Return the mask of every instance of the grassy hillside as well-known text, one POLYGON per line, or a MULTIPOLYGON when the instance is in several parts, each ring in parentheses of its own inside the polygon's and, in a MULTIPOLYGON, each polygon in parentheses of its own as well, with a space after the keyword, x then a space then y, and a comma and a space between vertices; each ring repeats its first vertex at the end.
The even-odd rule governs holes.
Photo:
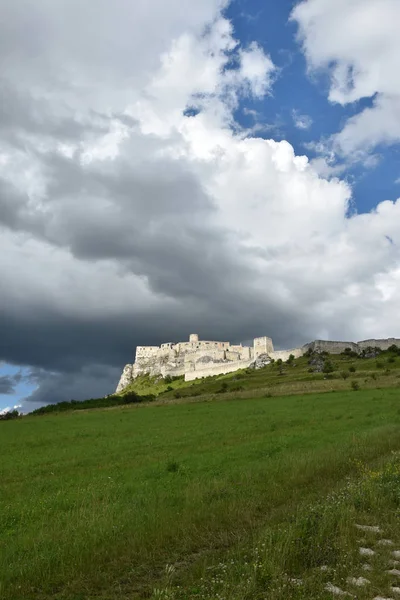
POLYGON ((275 362, 259 370, 246 369, 234 373, 187 382, 181 377, 168 381, 156 377, 152 378, 146 375, 138 378, 121 394, 135 392, 140 395, 153 394, 160 399, 166 400, 222 394, 229 394, 229 397, 248 397, 250 391, 252 395, 261 396, 266 394, 279 395, 353 389, 354 385, 361 389, 370 389, 396 387, 400 386, 400 358, 398 350, 383 352, 373 358, 364 358, 352 355, 322 355, 322 361, 325 372, 316 372, 317 365, 311 363, 318 359, 317 355, 305 356, 285 363, 275 362))
MULTIPOLYGON (((353 519, 379 520, 392 537, 400 534, 395 516, 400 487, 397 467, 384 467, 400 447, 400 407, 398 388, 273 397, 230 399, 228 393, 214 394, 221 401, 137 405, 26 418, 0 424, 0 452, 3 460, 0 494, 0 599, 5 600, 56 599, 71 600, 155 598, 231 598, 331 598, 322 585, 327 577, 336 577, 332 570, 316 579, 314 570, 327 566, 343 578, 346 564, 351 566, 358 549, 353 519), (289 576, 302 579, 301 586, 287 581, 289 576)), ((247 390, 229 393, 238 394, 260 390, 260 380, 275 391, 296 372, 296 377, 324 377, 310 373, 304 358, 280 376, 278 366, 249 374, 243 379, 230 377, 203 383, 199 386, 235 385, 244 380, 247 390)), ((357 379, 376 382, 368 376, 383 368, 357 359, 357 379)), ((348 380, 316 380, 322 383, 336 382, 351 387, 348 380)), ((384 586, 377 578, 374 586, 384 586)))

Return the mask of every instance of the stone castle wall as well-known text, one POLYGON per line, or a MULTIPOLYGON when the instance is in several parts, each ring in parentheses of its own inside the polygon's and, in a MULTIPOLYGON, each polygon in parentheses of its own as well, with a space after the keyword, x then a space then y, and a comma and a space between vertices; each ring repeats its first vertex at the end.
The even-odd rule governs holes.
POLYGON ((268 354, 271 359, 278 360, 280 359, 285 362, 289 359, 290 355, 292 355, 296 358, 302 357, 305 353, 305 352, 304 348, 297 348, 293 349, 280 351, 275 351, 268 354))
POLYGON ((137 377, 144 374, 152 376, 185 376, 186 382, 199 378, 228 373, 254 365, 258 368, 260 360, 264 365, 270 359, 287 361, 291 354, 296 358, 303 356, 307 351, 320 352, 327 352, 331 354, 339 354, 349 349, 355 352, 360 353, 369 347, 386 350, 392 345, 400 346, 400 339, 396 338, 380 339, 373 339, 355 342, 316 340, 301 347, 288 350, 275 351, 271 338, 265 336, 254 339, 253 347, 238 345, 232 345, 228 342, 210 341, 199 341, 197 334, 191 334, 188 342, 170 343, 163 343, 160 347, 154 346, 138 346, 136 350, 135 363, 125 366, 116 390, 118 394, 124 389, 137 377))
POLYGON ((253 359, 245 361, 232 361, 228 363, 220 364, 212 364, 206 367, 202 368, 196 368, 196 370, 190 371, 185 373, 185 381, 190 381, 207 377, 230 373, 242 369, 249 367, 253 363, 253 359))

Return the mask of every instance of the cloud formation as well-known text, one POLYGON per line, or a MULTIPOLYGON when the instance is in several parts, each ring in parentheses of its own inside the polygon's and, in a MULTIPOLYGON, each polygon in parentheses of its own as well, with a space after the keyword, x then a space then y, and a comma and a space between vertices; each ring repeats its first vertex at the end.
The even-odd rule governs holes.
POLYGON ((400 80, 397 75, 400 71, 400 39, 398 33, 398 24, 400 20, 400 5, 398 0, 334 0, 304 0, 293 9, 292 18, 299 24, 299 35, 308 64, 311 71, 328 71, 330 79, 329 100, 344 105, 354 103, 362 99, 370 99, 371 106, 359 109, 345 124, 342 130, 334 138, 334 144, 337 151, 347 156, 356 152, 362 154, 380 144, 392 144, 400 141, 400 80))
POLYGON ((0 303, 0 359, 31 368, 31 379, 36 389, 29 400, 37 404, 110 393, 115 388, 121 367, 131 359, 135 345, 185 339, 192 330, 203 336, 238 341, 262 334, 272 335, 277 346, 289 346, 318 337, 355 338, 396 335, 397 298, 400 287, 400 202, 383 202, 372 214, 358 215, 351 212, 351 190, 345 181, 321 178, 305 156, 296 156, 290 142, 250 137, 234 120, 235 111, 250 97, 261 98, 271 93, 277 72, 269 55, 256 42, 244 47, 235 39, 231 24, 222 14, 225 3, 209 0, 191 4, 191 11, 183 0, 154 0, 87 3, 83 16, 81 3, 19 0, 0 7, 0 48, 6 68, 2 72, 6 100, 0 120, 0 253, 8 259, 0 263, 3 291, 0 303), (28 22, 33 35, 22 35, 28 22))

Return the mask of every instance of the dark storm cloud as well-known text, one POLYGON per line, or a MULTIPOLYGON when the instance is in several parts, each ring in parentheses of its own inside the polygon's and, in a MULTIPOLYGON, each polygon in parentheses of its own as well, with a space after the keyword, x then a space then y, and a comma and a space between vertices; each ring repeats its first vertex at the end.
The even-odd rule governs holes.
POLYGON ((18 373, 17 374, 11 375, 0 376, 0 394, 6 395, 10 395, 14 393, 16 385, 21 382, 22 375, 18 373))
MULTIPOLYGON (((324 319, 315 308, 315 297, 328 304, 336 289, 319 283, 318 267, 313 266, 314 280, 306 283, 282 272, 285 266, 284 250, 273 246, 264 250, 263 240, 252 243, 252 224, 245 213, 252 203, 265 203, 264 186, 279 186, 283 171, 277 172, 269 153, 243 149, 239 132, 231 133, 230 111, 217 105, 199 131, 188 132, 176 118, 192 100, 177 72, 158 72, 175 57, 163 55, 184 32, 186 42, 218 16, 219 0, 192 2, 188 11, 186 0, 101 0, 84 2, 77 0, 12 0, 0 4, 0 169, 0 239, 2 288, 0 298, 0 360, 31 369, 30 384, 38 387, 28 399, 28 406, 104 395, 115 390, 123 365, 133 361, 134 346, 184 340, 194 331, 204 338, 239 342, 260 335, 270 335, 278 348, 308 342, 324 319), (257 175, 260 163, 272 172, 248 198, 247 187, 252 181, 257 175), (230 177, 238 184, 244 199, 242 207, 230 202, 230 177), (218 207, 213 194, 220 176, 227 179, 218 207), (242 216, 250 238, 244 241, 237 234, 242 216), (214 140, 211 158, 207 155, 207 136, 214 140), (235 179, 235 169, 243 170, 243 181, 235 179), (148 91, 148 83, 160 83, 148 91)), ((218 97, 218 50, 209 56, 197 50, 203 35, 184 56, 194 68, 193 78, 204 101, 218 97)), ((304 183, 295 178, 292 186, 278 188, 279 203, 304 183)), ((228 30, 217 26, 216 36, 223 47, 228 30)), ((16 381, 5 377, 2 387, 11 394, 16 381)), ((299 270, 306 277, 308 256, 299 270)), ((279 213, 289 221, 290 211, 279 213)))

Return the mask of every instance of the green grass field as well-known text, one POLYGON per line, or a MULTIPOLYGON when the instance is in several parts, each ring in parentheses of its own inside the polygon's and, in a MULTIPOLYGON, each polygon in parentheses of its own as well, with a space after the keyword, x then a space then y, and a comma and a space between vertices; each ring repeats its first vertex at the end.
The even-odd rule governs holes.
MULTIPOLYGON (((331 393, 284 396, 233 398, 227 393, 198 396, 194 402, 157 403, 29 417, 0 424, 1 482, 0 513, 0 596, 1 600, 50 599, 73 600, 155 598, 253 599, 262 598, 332 598, 324 588, 325 577, 343 577, 357 555, 354 520, 378 520, 400 544, 399 512, 400 486, 395 451, 400 450, 400 392, 398 388, 351 391, 348 380, 340 380, 348 389, 331 393), (292 584, 289 575, 302 580, 302 585, 292 584), (328 571, 318 571, 322 564, 328 571)), ((263 377, 260 370, 242 380, 249 396, 255 379, 263 377)), ((308 371, 299 365, 290 372, 308 371)), ((222 385, 216 380, 199 385, 222 385)), ((373 586, 384 586, 378 576, 373 586)))

